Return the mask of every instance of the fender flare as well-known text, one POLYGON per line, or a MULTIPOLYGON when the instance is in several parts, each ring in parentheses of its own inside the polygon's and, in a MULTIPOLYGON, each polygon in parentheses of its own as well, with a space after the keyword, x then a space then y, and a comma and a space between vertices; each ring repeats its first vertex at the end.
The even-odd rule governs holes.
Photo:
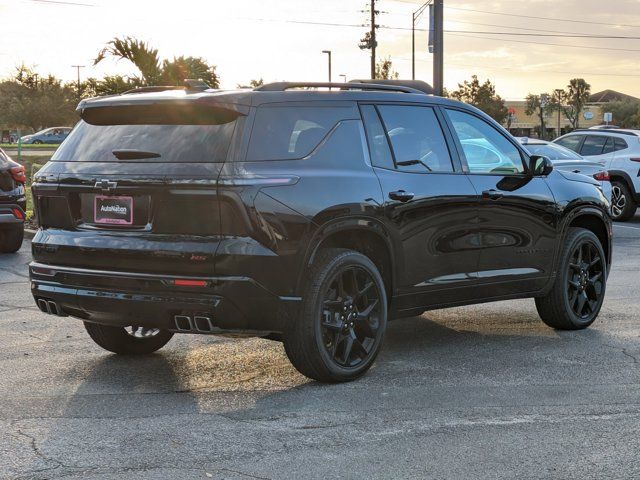
POLYGON ((307 246, 298 276, 296 284, 296 291, 300 291, 304 273, 313 262, 320 247, 325 240, 334 234, 345 231, 361 230, 369 233, 373 233, 383 241, 387 249, 391 263, 391 287, 390 289, 393 293, 393 287, 396 283, 397 258, 393 240, 388 230, 380 220, 373 217, 361 216, 351 216, 332 219, 317 227, 312 234, 307 246))
POLYGON ((637 197, 637 192, 635 190, 634 184, 632 179, 630 175, 625 171, 619 170, 608 170, 610 177, 614 176, 621 177, 624 179, 627 184, 627 185, 630 190, 635 199, 636 195, 637 197))

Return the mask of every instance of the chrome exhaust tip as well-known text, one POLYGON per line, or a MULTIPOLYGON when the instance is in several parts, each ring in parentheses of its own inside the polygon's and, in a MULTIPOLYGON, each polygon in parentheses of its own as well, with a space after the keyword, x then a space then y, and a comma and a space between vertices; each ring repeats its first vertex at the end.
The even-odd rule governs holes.
POLYGON ((183 332, 188 332, 193 331, 194 327, 192 322, 191 317, 183 315, 177 315, 173 317, 177 330, 183 332))
POLYGON ((194 324, 196 331, 204 333, 208 333, 212 332, 214 328, 209 317, 200 316, 196 316, 194 319, 194 324))
POLYGON ((38 299, 37 301, 37 305, 40 310, 44 313, 50 314, 51 313, 48 302, 46 300, 42 299, 38 299))

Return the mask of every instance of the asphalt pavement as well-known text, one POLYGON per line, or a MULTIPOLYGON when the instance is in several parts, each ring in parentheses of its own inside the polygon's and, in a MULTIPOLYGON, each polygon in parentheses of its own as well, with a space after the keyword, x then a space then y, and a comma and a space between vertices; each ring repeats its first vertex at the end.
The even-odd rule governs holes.
POLYGON ((640 303, 638 273, 640 266, 640 217, 615 227, 614 261, 602 314, 589 330, 557 333, 538 320, 533 300, 520 300, 436 311, 390 324, 383 351, 372 370, 356 383, 324 385, 309 381, 291 367, 279 343, 257 339, 234 339, 184 335, 175 337, 161 352, 144 358, 119 357, 103 351, 89 339, 79 320, 42 315, 32 303, 27 275, 30 247, 27 241, 18 255, 0 255, 0 478, 143 479, 462 478, 540 479, 640 478, 640 303))

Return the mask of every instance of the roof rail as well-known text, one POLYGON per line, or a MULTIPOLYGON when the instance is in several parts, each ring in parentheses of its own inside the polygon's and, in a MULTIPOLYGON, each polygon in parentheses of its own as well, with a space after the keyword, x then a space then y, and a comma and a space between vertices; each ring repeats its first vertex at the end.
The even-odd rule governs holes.
POLYGON ((418 94, 424 94, 424 92, 417 89, 401 85, 387 85, 375 83, 357 83, 353 82, 345 83, 315 82, 274 82, 255 88, 254 91, 284 91, 296 88, 334 88, 338 90, 368 90, 387 91, 418 94))
POLYGON ((123 92, 122 95, 158 92, 172 90, 184 90, 194 92, 203 91, 212 88, 207 83, 200 79, 185 79, 182 86, 150 86, 140 87, 123 92))
POLYGON ((633 129, 623 129, 617 128, 581 128, 575 129, 568 133, 585 132, 589 133, 598 132, 598 134, 605 133, 624 135, 629 136, 640 137, 640 133, 634 132, 633 129))
POLYGON ((426 94, 432 95, 436 92, 431 85, 421 80, 413 80, 391 79, 355 79, 348 82, 351 83, 358 83, 373 84, 405 87, 412 88, 426 94))

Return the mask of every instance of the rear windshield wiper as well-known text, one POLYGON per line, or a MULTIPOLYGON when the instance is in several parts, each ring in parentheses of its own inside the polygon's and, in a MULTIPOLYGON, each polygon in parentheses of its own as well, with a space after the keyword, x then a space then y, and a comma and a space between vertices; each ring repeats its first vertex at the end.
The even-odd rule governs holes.
POLYGON ((121 160, 143 159, 150 158, 158 158, 162 156, 159 153, 148 151, 132 149, 120 149, 116 150, 111 151, 115 157, 121 160))

